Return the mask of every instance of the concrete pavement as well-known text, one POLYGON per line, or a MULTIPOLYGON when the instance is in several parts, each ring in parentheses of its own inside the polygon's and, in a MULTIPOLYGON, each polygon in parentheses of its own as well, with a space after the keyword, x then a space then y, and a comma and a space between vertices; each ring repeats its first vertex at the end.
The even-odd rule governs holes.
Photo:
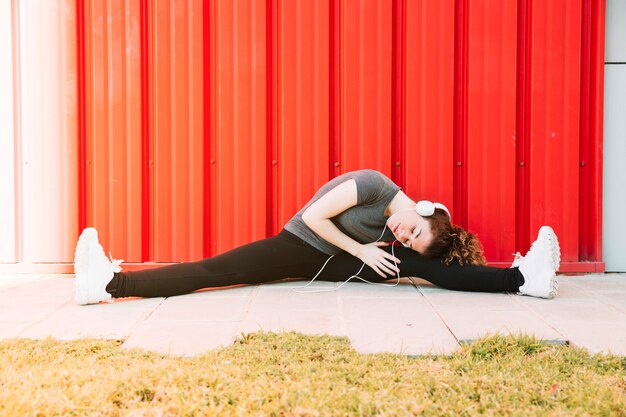
MULTIPOLYGON (((73 303, 74 280, 72 275, 0 274, 0 339, 13 337, 40 338, 51 336, 63 340, 90 337, 124 340, 123 347, 136 347, 175 355, 192 356, 220 346, 226 346, 243 334, 261 330, 278 332, 292 330, 309 334, 325 334, 347 336, 356 350, 365 353, 387 352, 414 355, 430 353, 451 353, 464 343, 488 334, 532 334, 549 342, 566 343, 598 352, 626 355, 626 274, 602 274, 559 277, 559 296, 551 301, 518 295, 456 292, 438 288, 420 279, 403 279, 400 285, 393 287, 379 287, 361 283, 348 283, 338 290, 312 293, 295 293, 292 288, 304 285, 303 280, 199 292, 182 296, 146 299, 125 299, 97 305, 79 306, 73 303)), ((313 285, 321 290, 333 290, 338 284, 321 282, 313 285)))

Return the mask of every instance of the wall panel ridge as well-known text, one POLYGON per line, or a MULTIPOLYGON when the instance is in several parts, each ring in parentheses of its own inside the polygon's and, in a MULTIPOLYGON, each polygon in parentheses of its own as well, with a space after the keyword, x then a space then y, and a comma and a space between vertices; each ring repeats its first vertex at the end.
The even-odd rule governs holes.
POLYGON ((149 61, 150 134, 149 139, 150 189, 150 259, 159 262, 168 262, 201 258, 203 254, 203 145, 203 95, 195 93, 203 91, 202 55, 203 51, 203 27, 202 2, 198 0, 185 2, 171 0, 152 5, 150 28, 149 61))
POLYGON ((391 72, 392 30, 392 2, 388 0, 349 0, 342 2, 341 19, 341 116, 341 163, 342 173, 364 167, 377 169, 391 177, 391 117, 391 98, 392 76, 391 72))
POLYGON ((467 208, 468 228, 476 233, 485 245, 487 259, 507 260, 516 250, 515 238, 516 202, 515 174, 516 138, 516 83, 517 5, 515 0, 496 1, 487 0, 473 2, 469 14, 467 138, 467 208))
POLYGON ((0 7, 0 62, 6 63, 0 66, 0 91, 4 92, 0 96, 0 202, 0 230, 2 234, 0 241, 0 263, 17 263, 20 257, 18 244, 19 228, 19 190, 20 192, 18 170, 20 165, 15 162, 20 159, 18 155, 18 147, 20 142, 19 125, 19 104, 16 104, 16 100, 19 96, 19 63, 19 30, 17 25, 19 21, 15 2, 1 2, 0 7))
POLYGON ((578 261, 579 225, 578 221, 579 171, 580 83, 581 43, 581 1, 564 1, 534 2, 531 14, 532 24, 530 119, 530 153, 529 157, 530 181, 530 235, 534 234, 543 223, 551 225, 559 237, 564 261, 578 261))
POLYGON ((0 145, 0 231, 0 270, 25 270, 45 262, 57 271, 71 271, 74 241, 83 226, 97 227, 105 252, 126 260, 128 268, 200 259, 274 234, 331 178, 353 169, 374 168, 393 178, 411 198, 440 201, 452 209, 454 221, 479 235, 490 263, 509 265, 513 251, 525 252, 542 224, 552 225, 561 240, 563 271, 601 271, 602 117, 604 0, 72 0, 52 0, 40 8, 27 0, 12 0, 0 6, 1 57, 13 65, 0 68, 0 85, 11 91, 0 99, 2 138, 0 145))
POLYGON ((139 1, 127 2, 116 0, 92 0, 84 2, 84 63, 84 90, 85 137, 81 138, 84 148, 80 163, 85 168, 85 226, 97 227, 102 245, 111 253, 130 262, 142 262, 142 120, 141 43, 142 27, 139 1))
POLYGON ((331 148, 328 135, 330 126, 329 102, 331 98, 329 69, 330 63, 330 37, 329 33, 331 24, 329 3, 285 0, 278 2, 277 27, 277 63, 276 68, 277 90, 277 124, 276 128, 277 140, 276 169, 277 197, 277 229, 282 227, 310 198, 321 185, 329 180, 328 170, 331 148))

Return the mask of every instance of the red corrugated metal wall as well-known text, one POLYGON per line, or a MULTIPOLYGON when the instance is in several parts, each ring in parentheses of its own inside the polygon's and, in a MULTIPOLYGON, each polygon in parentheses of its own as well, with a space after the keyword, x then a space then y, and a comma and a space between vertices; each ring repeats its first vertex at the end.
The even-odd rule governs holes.
POLYGON ((83 224, 100 228, 104 245, 130 262, 170 262, 208 256, 274 233, 326 180, 342 172, 366 167, 378 169, 397 180, 413 197, 441 200, 452 206, 455 220, 479 234, 491 261, 507 262, 514 250, 524 250, 541 224, 551 224, 561 238, 564 262, 592 261, 573 269, 595 269, 601 259, 599 250, 581 256, 581 210, 580 190, 581 108, 581 70, 585 72, 581 43, 584 21, 582 0, 540 1, 394 1, 388 0, 308 2, 303 0, 169 1, 94 1, 85 2, 81 32, 84 36, 84 140, 83 224))
POLYGON ((322 184, 343 171, 373 167, 395 179, 412 198, 442 201, 451 207, 454 221, 479 234, 492 264, 510 264, 513 251, 526 251, 541 224, 552 224, 561 241, 564 271, 602 271, 601 226, 602 67, 604 36, 604 0, 184 0, 77 0, 75 9, 77 93, 78 144, 78 228, 97 226, 105 249, 131 263, 186 261, 212 255, 275 233, 322 184))

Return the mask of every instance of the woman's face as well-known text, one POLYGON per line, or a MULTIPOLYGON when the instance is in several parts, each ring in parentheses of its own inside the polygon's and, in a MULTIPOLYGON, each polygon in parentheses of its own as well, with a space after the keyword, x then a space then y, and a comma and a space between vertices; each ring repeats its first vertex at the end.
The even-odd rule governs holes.
POLYGON ((399 242, 405 246, 419 253, 424 253, 432 241, 432 234, 430 224, 426 219, 415 212, 415 210, 407 210, 405 211, 400 211, 391 216, 387 221, 387 225, 399 242))

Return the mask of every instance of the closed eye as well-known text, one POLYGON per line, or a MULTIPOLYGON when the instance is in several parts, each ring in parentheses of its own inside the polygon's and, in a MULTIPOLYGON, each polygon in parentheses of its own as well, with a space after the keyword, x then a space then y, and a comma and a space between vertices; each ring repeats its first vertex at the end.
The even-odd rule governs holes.
MULTIPOLYGON (((413 240, 417 239, 421 234, 422 230, 420 229, 417 234, 413 237, 413 240)), ((410 244, 406 247, 408 247, 412 249, 412 244, 408 243, 410 244)), ((412 230, 412 235, 415 231, 415 226, 412 230)))

